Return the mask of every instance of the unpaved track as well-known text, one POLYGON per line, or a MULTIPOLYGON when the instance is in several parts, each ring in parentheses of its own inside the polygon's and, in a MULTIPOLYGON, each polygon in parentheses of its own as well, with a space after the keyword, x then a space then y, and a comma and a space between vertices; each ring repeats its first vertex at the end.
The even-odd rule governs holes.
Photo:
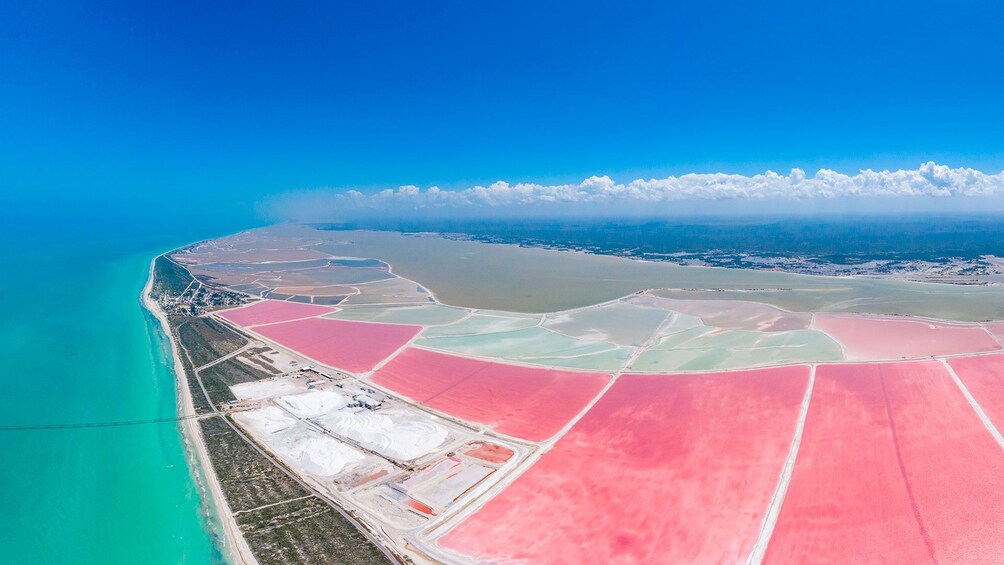
MULTIPOLYGON (((185 420, 187 434, 199 455, 199 464, 208 483, 228 540, 233 548, 234 558, 238 564, 257 565, 257 561, 241 532, 235 518, 228 505, 212 466, 197 420, 185 420)), ((258 453, 308 492, 339 513, 367 538, 391 563, 402 563, 401 559, 394 554, 363 525, 334 502, 292 473, 246 435, 224 414, 219 412, 205 388, 199 373, 201 369, 243 351, 246 346, 236 352, 196 369, 194 375, 208 404, 234 432, 258 453)), ((179 352, 188 353, 175 340, 166 316, 150 295, 154 273, 155 257, 151 264, 147 284, 143 292, 143 303, 157 317, 169 339, 174 360, 177 383, 183 413, 195 413, 190 391, 179 352)))
MULTIPOLYGON (((258 563, 242 534, 223 493, 211 462, 197 419, 188 419, 183 421, 182 429, 187 443, 193 447, 196 456, 190 463, 200 471, 210 491, 210 502, 214 507, 223 527, 226 543, 224 548, 237 563, 243 565, 257 565, 258 563)), ((156 256, 151 262, 147 282, 142 293, 142 303, 159 321, 164 332, 168 338, 172 355, 180 408, 179 412, 183 414, 192 414, 196 412, 187 382, 185 370, 179 354, 179 346, 174 337, 165 313, 151 295, 155 270, 156 256)))

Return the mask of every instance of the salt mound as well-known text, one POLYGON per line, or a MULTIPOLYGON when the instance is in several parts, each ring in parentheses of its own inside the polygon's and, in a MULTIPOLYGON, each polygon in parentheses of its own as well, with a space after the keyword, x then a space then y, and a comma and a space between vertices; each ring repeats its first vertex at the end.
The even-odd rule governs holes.
POLYGON ((355 412, 344 409, 331 412, 316 420, 327 429, 338 435, 351 439, 368 448, 390 458, 405 461, 415 459, 430 452, 444 443, 448 437, 448 430, 425 416, 408 412, 385 410, 380 413, 376 413, 364 410, 355 412))
POLYGON ((263 408, 235 413, 234 418, 248 427, 254 437, 262 441, 273 451, 294 466, 319 476, 329 476, 337 474, 366 457, 362 452, 335 439, 312 430, 279 408, 271 405, 263 408))
POLYGON ((268 406, 264 408, 239 412, 233 417, 240 421, 259 434, 265 436, 269 436, 290 428, 296 424, 296 420, 278 408, 272 406, 268 406))
POLYGON ((300 383, 295 382, 285 379, 265 379, 267 380, 254 381, 246 383, 242 383, 231 387, 232 392, 238 399, 245 400, 258 400, 284 394, 293 394, 304 391, 304 385, 300 383))
POLYGON ((284 396, 278 399, 278 402, 285 406, 293 413, 302 418, 311 418, 335 410, 339 410, 345 407, 351 402, 347 396, 332 391, 324 390, 314 390, 301 394, 284 396))
POLYGON ((349 465, 360 462, 364 459, 364 455, 355 449, 329 437, 304 429, 302 434, 291 435, 288 441, 282 442, 274 447, 279 454, 298 463, 301 468, 310 473, 321 476, 330 476, 340 473, 349 465))

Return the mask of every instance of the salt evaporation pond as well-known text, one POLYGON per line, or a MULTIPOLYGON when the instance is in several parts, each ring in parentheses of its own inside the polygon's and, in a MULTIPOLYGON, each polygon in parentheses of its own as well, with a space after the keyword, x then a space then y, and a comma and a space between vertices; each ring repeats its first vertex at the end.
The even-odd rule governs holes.
POLYGON ((333 312, 333 308, 317 305, 271 300, 265 300, 254 302, 249 305, 222 312, 217 315, 243 327, 253 327, 258 325, 274 323, 315 316, 333 312))
POLYGON ((401 324, 426 325, 432 326, 450 324, 458 321, 468 315, 468 310, 433 304, 425 304, 414 306, 396 306, 392 307, 378 306, 346 306, 338 311, 326 316, 334 319, 401 324))
POLYGON ((444 354, 413 348, 408 348, 371 376, 374 382, 401 395, 456 417, 492 426, 497 432, 536 441, 542 441, 554 435, 582 410, 603 388, 612 376, 605 374, 564 371, 508 365, 444 354))
POLYGON ((970 357, 955 358, 948 361, 948 365, 953 369, 964 385, 999 431, 1004 429, 1004 355, 982 355, 970 357))
POLYGON ((831 335, 845 347, 850 360, 888 360, 954 354, 986 352, 1000 350, 1002 346, 986 331, 978 325, 955 324, 921 320, 909 320, 881 317, 825 314, 817 314, 812 326, 831 335))
POLYGON ((665 310, 643 307, 621 302, 617 302, 599 307, 549 314, 545 317, 544 327, 575 338, 587 340, 609 341, 620 345, 639 346, 645 343, 671 313, 665 310))
POLYGON ((713 563, 746 561, 756 540, 790 446, 809 379, 809 367, 793 367, 701 375, 623 375, 580 421, 516 481, 438 541, 441 546, 482 562, 573 563, 713 563))
POLYGON ((476 336, 481 334, 505 332, 533 327, 540 322, 540 316, 524 316, 504 314, 500 315, 490 315, 477 313, 459 322, 441 327, 428 328, 423 332, 422 337, 476 336))
POLYGON ((359 373, 368 371, 414 337, 422 329, 417 326, 398 325, 343 321, 324 318, 309 318, 301 320, 279 323, 256 327, 254 331, 264 337, 321 363, 350 372, 359 373))
POLYGON ((835 563, 902 562, 989 563, 1004 553, 1004 497, 999 480, 1004 474, 1004 453, 968 402, 943 364, 932 360, 896 363, 819 365, 802 439, 788 491, 766 553, 766 563, 830 562, 835 563))

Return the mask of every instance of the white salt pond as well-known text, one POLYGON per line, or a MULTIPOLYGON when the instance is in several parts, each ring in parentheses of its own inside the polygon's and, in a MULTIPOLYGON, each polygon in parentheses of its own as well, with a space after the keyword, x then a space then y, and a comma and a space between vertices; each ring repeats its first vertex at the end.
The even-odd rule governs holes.
POLYGON ((462 460, 456 457, 448 457, 439 461, 425 469, 414 473, 405 480, 401 482, 401 486, 410 491, 418 489, 425 484, 439 479, 455 471, 453 470, 463 464, 462 460))
POLYGON ((418 499, 436 506, 446 507, 465 494, 469 490, 493 473, 494 469, 478 465, 468 465, 455 473, 425 489, 421 493, 416 495, 418 499))

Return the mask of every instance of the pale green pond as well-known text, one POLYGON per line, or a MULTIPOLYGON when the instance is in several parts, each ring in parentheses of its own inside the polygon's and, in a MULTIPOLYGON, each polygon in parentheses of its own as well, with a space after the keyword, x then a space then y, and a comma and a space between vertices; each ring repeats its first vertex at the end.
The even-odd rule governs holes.
POLYGON ((448 326, 429 328, 424 331, 422 337, 431 337, 472 336, 489 333, 499 333, 528 328, 536 326, 540 320, 540 316, 528 317, 509 317, 475 314, 459 322, 448 326))
POLYGON ((665 310, 643 307, 618 302, 599 307, 547 315, 544 327, 573 337, 609 341, 620 345, 641 346, 649 339, 670 314, 665 310))
POLYGON ((329 318, 346 320, 400 324, 428 325, 432 326, 450 324, 454 323, 468 315, 469 310, 432 304, 425 305, 388 307, 380 306, 345 306, 340 310, 324 316, 329 318))
POLYGON ((631 354, 629 349, 619 348, 607 343, 578 340, 539 328, 533 327, 507 332, 462 336, 422 338, 417 341, 417 345, 439 350, 481 357, 489 357, 508 360, 539 363, 543 358, 553 359, 555 366, 578 367, 586 360, 571 360, 567 358, 590 355, 605 354, 587 363, 600 370, 618 370, 631 354))
POLYGON ((649 371, 653 372, 726 369, 806 362, 838 361, 844 359, 841 347, 827 335, 813 330, 799 330, 787 332, 765 333, 740 330, 723 330, 704 327, 697 327, 678 332, 663 338, 659 343, 640 355, 631 366, 631 371, 649 371))

